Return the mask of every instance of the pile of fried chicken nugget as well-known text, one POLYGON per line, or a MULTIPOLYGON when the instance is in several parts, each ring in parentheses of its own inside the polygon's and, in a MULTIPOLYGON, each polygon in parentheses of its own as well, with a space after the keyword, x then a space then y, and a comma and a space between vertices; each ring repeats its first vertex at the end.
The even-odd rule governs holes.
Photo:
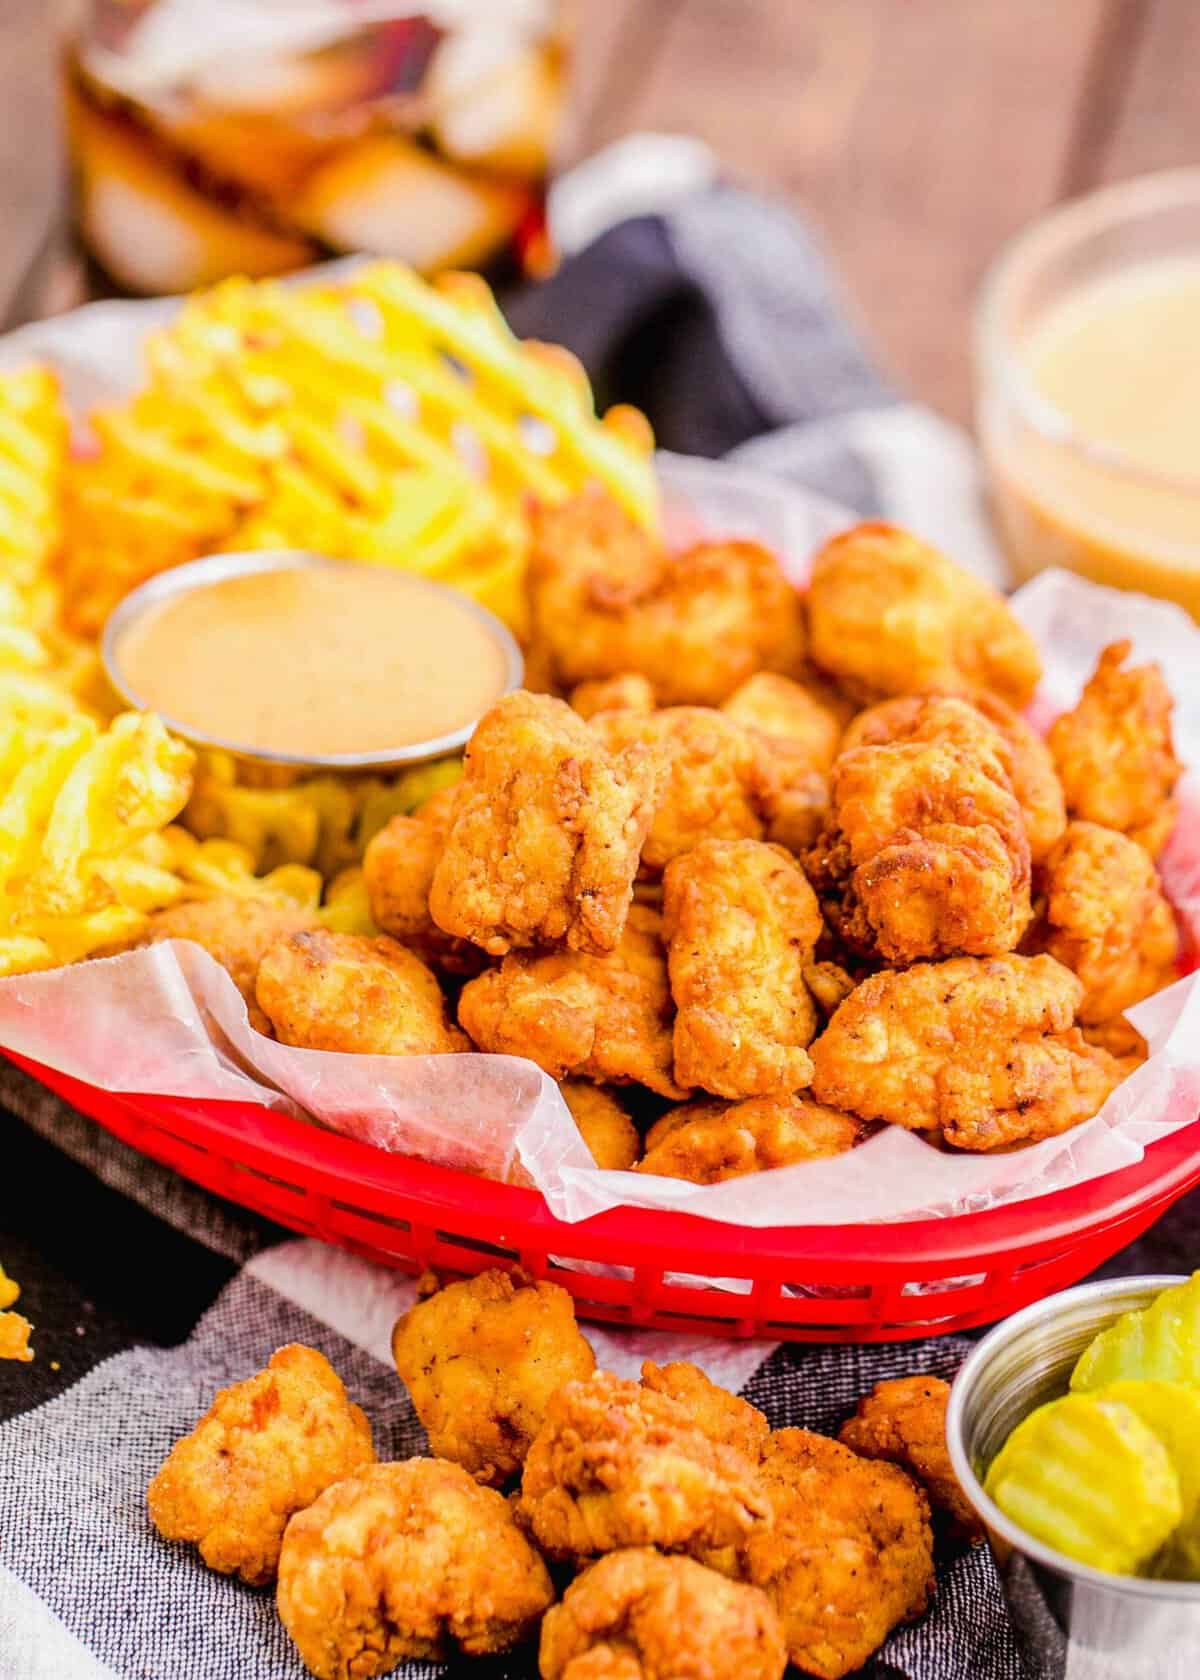
POLYGON ((475 728, 460 781, 389 824, 366 850, 363 881, 380 938, 329 931, 296 911, 208 902, 163 911, 152 934, 195 937, 232 970, 259 1026, 292 1045, 345 1051, 438 1054, 476 1049, 528 1057, 558 1082, 598 1165, 707 1183, 848 1150, 884 1123, 902 1126, 936 1147, 985 1152, 1055 1136, 1091 1116, 1146 1054, 1124 1011, 1175 978, 1180 935, 1155 864, 1174 823, 1179 766, 1171 736, 1172 699, 1157 666, 1130 667, 1126 644, 1106 648, 1076 707, 1041 737, 1022 716, 1041 675, 1037 648, 999 594, 902 529, 867 523, 839 535, 817 554, 808 591, 796 591, 769 550, 749 541, 706 542, 672 553, 598 491, 538 515, 528 576, 529 690, 506 695, 475 728))
POLYGON ((570 1296, 557 1285, 495 1270, 430 1293, 395 1325, 393 1356, 435 1456, 377 1463, 369 1423, 323 1355, 299 1344, 279 1349, 263 1370, 219 1394, 194 1430, 176 1444, 148 1488, 149 1515, 166 1540, 195 1542, 208 1566, 259 1587, 275 1583, 278 1612, 303 1661, 318 1680, 368 1680, 407 1660, 504 1652, 538 1635, 542 1680, 779 1680, 788 1663, 821 1680, 835 1680, 861 1667, 895 1627, 922 1614, 934 1589, 935 1524, 947 1544, 978 1538, 977 1520, 954 1478, 945 1446, 946 1383, 926 1375, 881 1382, 833 1440, 801 1428, 772 1429, 761 1412, 687 1363, 644 1364, 640 1383, 601 1371, 575 1320, 570 1296))

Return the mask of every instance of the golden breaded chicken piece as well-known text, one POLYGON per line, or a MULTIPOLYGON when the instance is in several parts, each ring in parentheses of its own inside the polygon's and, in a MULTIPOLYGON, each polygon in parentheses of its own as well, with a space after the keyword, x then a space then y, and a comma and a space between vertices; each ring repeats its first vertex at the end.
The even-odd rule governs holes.
POLYGON ((1142 847, 1116 830, 1074 820, 1047 860, 1042 880, 1045 908, 1031 932, 1031 948, 1045 951, 1074 972, 1085 987, 1077 1015, 1081 1024, 1092 1026, 1109 1020, 1177 979, 1179 940, 1174 913, 1164 894, 1153 860, 1142 847))
POLYGON ((206 900, 178 903, 149 916, 146 943, 175 938, 191 940, 199 945, 227 970, 246 1002, 250 1026, 269 1037, 274 1029, 256 1000, 255 987, 259 966, 268 949, 292 934, 320 929, 320 918, 311 911, 238 895, 220 895, 206 900))
POLYGON ((918 1375, 882 1381, 859 1402, 854 1416, 844 1422, 838 1440, 862 1457, 890 1461, 906 1471, 923 1487, 935 1512, 945 1512, 955 1533, 963 1538, 982 1539, 983 1527, 953 1472, 947 1447, 945 1420, 951 1385, 936 1377, 918 1375))
POLYGON ((652 685, 647 678, 636 672, 627 672, 612 677, 579 683, 569 694, 569 704, 587 721, 604 711, 629 711, 642 714, 652 713, 656 708, 656 696, 652 685))
POLYGON ((832 1017, 836 1010, 855 988, 856 982, 852 975, 835 962, 824 960, 806 966, 804 970, 805 982, 821 1014, 827 1019, 832 1017))
POLYGON ((675 1075, 679 1083, 731 1098, 789 1093, 809 1083, 812 1067, 805 1049, 817 1029, 816 1010, 803 978, 823 928, 817 901, 798 865, 785 850, 754 840, 706 840, 668 865, 664 878, 664 929, 672 994, 678 1010, 674 1029, 675 1075))
POLYGON ((1175 755, 1171 722, 1174 701, 1157 663, 1123 669, 1132 647, 1128 640, 1106 646, 1075 708, 1054 721, 1047 739, 1062 782, 1070 815, 1124 832, 1156 858, 1171 834, 1177 813, 1174 791, 1184 768, 1175 755))
POLYGON ((612 1091, 580 1080, 564 1080, 560 1086, 562 1095, 597 1166, 605 1170, 629 1170, 641 1154, 641 1138, 627 1111, 612 1091))
POLYGON ((448 1019, 445 1000, 434 974, 416 955, 386 936, 375 938, 320 930, 300 933, 272 945, 259 966, 256 997, 281 1042, 303 1048, 367 1054, 428 1055, 466 1051, 472 1048, 465 1035, 448 1019))
POLYGON ((151 1520, 165 1539, 197 1542, 202 1560, 216 1571, 238 1575, 250 1585, 262 1585, 274 1579, 288 1518, 311 1504, 329 1485, 374 1462, 370 1426, 362 1410, 348 1400, 342 1381, 321 1353, 303 1345, 289 1344, 274 1353, 263 1371, 220 1392, 192 1432, 177 1442, 149 1485, 147 1499, 151 1520))
POLYGON ((770 1427, 764 1414, 745 1400, 714 1383, 699 1367, 689 1361, 674 1361, 662 1366, 646 1360, 641 1367, 641 1385, 656 1393, 667 1395, 686 1409, 693 1423, 714 1441, 723 1442, 735 1448, 753 1462, 758 1460, 765 1448, 770 1434, 770 1427))
POLYGON ((1103 1050, 1087 1044, 1073 1023, 1084 989, 1076 977, 1051 957, 1010 955, 989 959, 962 958, 869 976, 840 1008, 812 1048, 814 1096, 869 1120, 883 1120, 916 1131, 936 1131, 952 1146, 976 1152, 1035 1141, 1063 1132, 1096 1113, 1126 1071, 1103 1050))
POLYGON ((1146 1040, 1123 1015, 1093 1024, 1082 1024, 1081 1029, 1084 1038, 1091 1045, 1105 1050, 1121 1063, 1127 1076, 1146 1060, 1149 1052, 1146 1040))
POLYGON ((829 1157, 852 1149, 862 1136, 863 1126, 856 1118, 796 1094, 746 1099, 732 1104, 717 1101, 689 1103, 668 1111, 647 1133, 645 1155, 635 1170, 702 1184, 711 1184, 816 1158, 829 1157))
POLYGON ((544 1425, 526 1456, 517 1516, 548 1557, 580 1559, 628 1546, 652 1545, 666 1551, 716 1550, 734 1545, 770 1520, 770 1505, 758 1480, 756 1466, 731 1444, 714 1441, 693 1421, 686 1406, 666 1395, 602 1371, 587 1380, 567 1383, 550 1400, 544 1425))
POLYGON ((627 750, 639 744, 663 759, 667 769, 642 851, 642 872, 661 872, 672 859, 706 839, 761 838, 764 832, 763 799, 769 769, 761 748, 748 733, 717 709, 675 706, 645 716, 628 711, 600 713, 591 724, 612 752, 627 750))
POLYGON ((442 1661, 458 1650, 473 1657, 506 1651, 531 1635, 555 1596, 544 1564, 517 1527, 502 1495, 475 1482, 462 1467, 432 1458, 382 1464, 336 1484, 289 1524, 280 1559, 277 1610, 304 1663, 318 1680, 371 1680, 407 1660, 442 1661))
POLYGON ((1023 815, 996 754, 941 742, 904 741, 878 746, 862 746, 841 754, 834 767, 828 824, 805 859, 806 870, 835 931, 850 949, 897 965, 961 954, 992 955, 1014 949, 1031 919, 1029 847, 1023 815))
POLYGON ((854 707, 816 678, 801 680, 762 670, 749 677, 723 704, 721 709, 739 724, 777 742, 785 742, 800 752, 810 768, 827 774, 837 756, 843 735, 854 714, 854 707))
POLYGON ((363 860, 363 881, 373 919, 381 931, 411 948, 433 967, 448 974, 469 975, 479 973, 487 960, 478 947, 443 932, 434 922, 428 904, 436 865, 443 851, 453 811, 455 787, 440 790, 412 815, 396 814, 368 843, 363 860))
POLYGON ((861 1459, 843 1445, 802 1429, 789 1428, 773 1432, 761 1469, 774 1508, 775 1524, 752 1534, 740 1549, 739 1574, 766 1591, 778 1611, 791 1663, 822 1680, 835 1680, 862 1667, 898 1624, 917 1618, 926 1608, 935 1586, 929 1506, 923 1493, 897 1466, 861 1459))
POLYGON ((547 1612, 542 1625, 538 1667, 543 1680, 781 1680, 787 1659, 777 1614, 764 1593, 752 1585, 731 1581, 685 1556, 664 1556, 650 1548, 631 1548, 609 1554, 587 1568, 567 1589, 562 1601, 547 1612))
POLYGON ((433 1455, 460 1464, 484 1485, 500 1486, 519 1471, 531 1442, 543 1423, 549 1398, 565 1381, 590 1375, 596 1365, 592 1349, 577 1327, 571 1296, 559 1286, 497 1269, 448 1285, 416 1305, 396 1323, 392 1338, 393 1359, 427 1434, 433 1455))
POLYGON ((991 755, 998 759, 1024 816, 1032 862, 1042 861, 1067 826, 1064 798, 1048 746, 1019 715, 993 696, 981 695, 970 701, 953 696, 901 696, 862 711, 847 728, 842 751, 903 741, 943 742, 978 756, 991 755))
POLYGON ((662 768, 659 758, 640 744, 614 754, 564 701, 520 691, 503 697, 480 721, 468 746, 445 846, 436 866, 428 904, 434 921, 446 933, 470 940, 494 956, 518 947, 565 943, 569 949, 597 954, 613 950, 620 940, 643 844, 658 797, 662 768))
POLYGON ((671 555, 601 492, 587 492, 559 506, 541 508, 535 518, 528 579, 533 655, 564 688, 634 672, 648 678, 661 705, 718 705, 753 672, 764 669, 794 670, 804 653, 801 601, 770 551, 753 542, 705 542, 671 555))
POLYGON ((995 590, 910 533, 888 524, 871 522, 857 525, 829 541, 815 558, 807 601, 811 656, 815 664, 865 703, 890 695, 930 692, 963 693, 992 692, 1019 710, 1029 703, 1042 673, 1035 642, 995 590))
POLYGON ((672 1007, 658 913, 637 903, 631 909, 618 949, 601 957, 559 951, 543 955, 516 953, 465 986, 459 1001, 459 1022, 481 1051, 528 1057, 554 1079, 581 1078, 617 1085, 638 1083, 669 1097, 685 1096, 673 1077, 672 1007))

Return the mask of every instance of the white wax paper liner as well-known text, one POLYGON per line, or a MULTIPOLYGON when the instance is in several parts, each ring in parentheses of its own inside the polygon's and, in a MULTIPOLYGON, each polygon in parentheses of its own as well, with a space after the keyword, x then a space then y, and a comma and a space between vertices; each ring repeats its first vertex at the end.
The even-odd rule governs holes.
MULTIPOLYGON (((709 1187, 596 1169, 552 1080, 521 1059, 475 1055, 416 1058, 345 1055, 283 1047, 251 1030, 241 997, 224 971, 195 946, 174 942, 60 970, 0 980, 0 1045, 105 1090, 261 1101, 394 1152, 541 1189, 554 1215, 571 1222, 621 1204, 682 1211, 750 1227, 951 1217, 1063 1189, 1138 1161, 1149 1143, 1200 1116, 1200 975, 1182 980, 1131 1012, 1153 1053, 1092 1120, 1057 1139, 1001 1156, 942 1154, 894 1126, 847 1155, 709 1187)), ((1033 712, 1040 724, 1072 702, 1103 644, 1128 636, 1136 659, 1158 658, 1177 698, 1176 731, 1179 754, 1189 766, 1200 765, 1200 629, 1178 608, 1049 572, 1017 592, 1013 606, 1039 642, 1047 672, 1033 712)), ((778 551, 796 582, 803 582, 814 547, 853 517, 798 487, 729 465, 667 456, 660 458, 671 534, 755 535, 778 551)), ((163 318, 164 305, 104 304, 22 331, 0 346, 0 366, 41 355, 62 367, 77 415, 91 402, 129 390, 141 333, 163 318)), ((1194 944, 1200 946, 1200 795, 1190 775, 1183 789, 1183 817, 1162 862, 1165 884, 1194 944)))

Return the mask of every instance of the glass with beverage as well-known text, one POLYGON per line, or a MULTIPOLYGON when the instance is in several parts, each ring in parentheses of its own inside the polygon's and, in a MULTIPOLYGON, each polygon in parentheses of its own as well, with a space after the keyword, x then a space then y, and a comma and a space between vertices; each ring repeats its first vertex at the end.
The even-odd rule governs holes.
POLYGON ((91 0, 64 54, 68 138, 78 227, 89 253, 118 289, 140 293, 176 292, 211 283, 229 274, 274 275, 342 252, 366 250, 405 260, 426 275, 451 266, 540 273, 549 263, 543 216, 546 177, 564 101, 567 0, 355 0, 91 0))

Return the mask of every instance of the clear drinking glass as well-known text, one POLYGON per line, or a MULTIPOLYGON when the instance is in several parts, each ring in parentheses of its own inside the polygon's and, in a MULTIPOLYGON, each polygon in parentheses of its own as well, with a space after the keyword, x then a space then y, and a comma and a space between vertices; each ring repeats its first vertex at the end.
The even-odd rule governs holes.
MULTIPOLYGON (((1054 211, 1018 237, 1001 255, 983 286, 975 323, 977 426, 995 521, 1018 578, 1025 578, 1047 566, 1063 566, 1097 581, 1174 599, 1200 618, 1200 437, 1182 440, 1196 464, 1179 471, 1180 439, 1173 442, 1171 470, 1157 470, 1150 450, 1114 447, 1098 414, 1120 398, 1118 362, 1095 418, 1076 409, 1073 419, 1046 396, 1032 370, 1040 331, 1052 315, 1102 282, 1137 282, 1141 276, 1185 276, 1197 299, 1179 342, 1178 379, 1200 368, 1200 169, 1184 169, 1109 187, 1054 211)), ((1095 377, 1105 379, 1106 345, 1095 346, 1095 377)))
POLYGON ((88 251, 118 289, 141 293, 181 292, 233 274, 277 274, 341 252, 367 250, 407 261, 426 275, 453 266, 541 273, 549 261, 544 220, 545 185, 564 102, 568 23, 565 0, 268 0, 89 0, 64 52, 64 85, 77 226, 88 251))

